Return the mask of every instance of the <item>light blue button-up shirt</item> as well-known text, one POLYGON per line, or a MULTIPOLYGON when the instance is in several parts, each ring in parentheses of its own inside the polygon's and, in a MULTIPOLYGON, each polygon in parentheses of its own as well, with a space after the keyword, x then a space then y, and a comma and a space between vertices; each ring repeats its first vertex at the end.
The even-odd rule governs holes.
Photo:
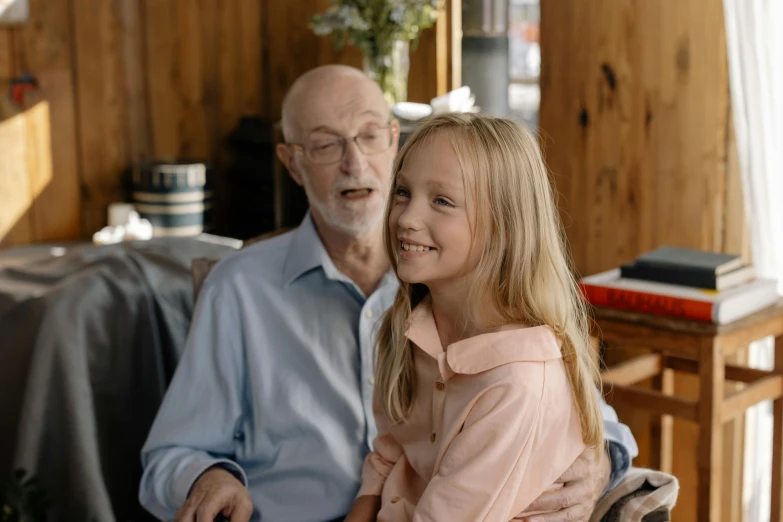
MULTIPOLYGON (((187 345, 142 452, 144 472, 140 486, 140 503, 160 519, 171 519, 185 500, 194 481, 208 468, 219 464, 236 475, 248 488, 255 507, 254 520, 262 518, 276 522, 322 522, 346 515, 360 486, 362 463, 376 434, 372 407, 373 377, 373 350, 379 319, 392 302, 398 285, 393 273, 386 274, 377 290, 367 298, 348 277, 338 271, 329 257, 308 215, 298 229, 246 248, 215 266, 201 289, 187 345)), ((607 438, 613 442, 613 478, 619 477, 629 466, 637 448, 628 428, 616 422, 613 410, 606 406, 607 438)))

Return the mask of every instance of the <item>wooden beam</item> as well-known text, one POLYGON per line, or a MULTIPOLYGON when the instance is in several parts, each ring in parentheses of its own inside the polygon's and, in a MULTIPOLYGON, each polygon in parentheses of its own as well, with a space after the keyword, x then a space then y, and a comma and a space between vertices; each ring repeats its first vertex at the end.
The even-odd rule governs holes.
MULTIPOLYGON (((770 520, 773 522, 783 522, 783 398, 778 398, 773 403, 773 426, 772 459, 771 498, 771 515, 770 520)), ((783 335, 778 335, 775 340, 774 369, 776 374, 783 375, 783 335)))
POLYGON ((655 327, 629 323, 621 320, 608 320, 595 318, 592 334, 610 344, 615 343, 626 346, 634 346, 652 349, 667 354, 673 351, 671 347, 676 346, 676 350, 673 355, 683 356, 697 360, 702 337, 697 335, 690 335, 680 332, 664 330, 655 327))
POLYGON ((738 327, 732 327, 731 332, 719 335, 717 339, 718 344, 727 356, 737 352, 753 342, 770 335, 775 337, 783 335, 783 316, 779 313, 783 306, 783 298, 775 306, 769 308, 757 314, 736 322, 737 325, 745 325, 752 324, 752 328, 735 329, 738 327))
POLYGON ((751 384, 744 389, 724 399, 722 407, 722 418, 724 422, 744 413, 750 407, 762 401, 770 399, 775 399, 779 397, 783 394, 783 376, 775 375, 771 375, 751 384))
POLYGON ((462 36, 462 0, 447 0, 449 4, 448 19, 449 23, 448 44, 450 47, 448 59, 448 81, 447 90, 452 90, 458 88, 462 85, 462 56, 461 52, 462 36))
POLYGON ((661 414, 669 414, 675 417, 697 422, 699 413, 699 406, 696 401, 675 397, 671 397, 657 391, 644 389, 632 386, 614 386, 604 383, 603 390, 608 403, 615 404, 626 404, 661 414))
MULTIPOLYGON (((669 415, 660 415, 656 419, 655 415, 651 422, 650 442, 651 450, 650 462, 652 468, 668 473, 672 473, 673 457, 673 417, 669 415)), ((658 363, 664 367, 652 380, 652 387, 664 395, 671 397, 674 393, 674 371, 666 367, 666 358, 664 357, 658 363)))
POLYGON ((698 497, 697 518, 698 522, 713 522, 721 520, 722 503, 720 487, 723 480, 722 446, 723 426, 721 410, 724 380, 724 360, 720 351, 712 345, 712 340, 706 339, 701 351, 699 381, 699 413, 698 417, 699 427, 698 462, 698 497))
POLYGON ((658 354, 646 354, 613 366, 602 373, 601 377, 604 383, 611 384, 618 386, 627 386, 635 384, 659 374, 661 371, 661 356, 658 354))
MULTIPOLYGON (((769 371, 760 370, 746 367, 731 365, 725 365, 725 376, 727 381, 737 381, 745 383, 751 383, 772 375, 769 371)), ((676 371, 698 374, 698 362, 676 357, 670 356, 666 358, 666 366, 676 371)))

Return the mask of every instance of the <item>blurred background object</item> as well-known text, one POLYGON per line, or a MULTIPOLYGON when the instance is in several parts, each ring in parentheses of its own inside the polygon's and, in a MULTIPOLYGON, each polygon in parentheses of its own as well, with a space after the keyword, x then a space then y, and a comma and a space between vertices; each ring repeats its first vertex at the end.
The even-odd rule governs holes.
POLYGON ((475 102, 483 113, 506 118, 509 114, 508 91, 509 51, 508 22, 508 0, 463 0, 462 7, 462 83, 470 87, 475 94, 475 102))
POLYGON ((509 0, 509 83, 508 90, 510 114, 512 118, 525 124, 532 129, 536 129, 538 125, 538 117, 541 95, 539 80, 541 67, 540 32, 540 11, 539 0, 509 0))

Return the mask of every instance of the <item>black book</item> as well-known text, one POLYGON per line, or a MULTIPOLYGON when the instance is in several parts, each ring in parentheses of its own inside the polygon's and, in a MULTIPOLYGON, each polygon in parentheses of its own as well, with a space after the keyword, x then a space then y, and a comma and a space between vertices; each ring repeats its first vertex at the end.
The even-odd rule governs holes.
POLYGON ((690 268, 674 267, 665 267, 661 266, 653 268, 636 264, 621 265, 621 278, 642 280, 723 291, 752 280, 755 274, 752 266, 747 265, 719 275, 711 271, 690 268))
POLYGON ((741 268, 743 264, 740 255, 711 252, 671 246, 661 246, 636 258, 634 265, 640 268, 655 269, 681 269, 704 274, 719 275, 741 268))

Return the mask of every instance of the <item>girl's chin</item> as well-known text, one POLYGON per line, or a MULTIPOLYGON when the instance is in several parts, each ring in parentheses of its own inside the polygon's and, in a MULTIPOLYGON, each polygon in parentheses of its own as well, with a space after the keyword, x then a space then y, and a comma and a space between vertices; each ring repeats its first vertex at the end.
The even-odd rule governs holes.
POLYGON ((403 282, 409 284, 426 284, 426 281, 420 276, 410 271, 398 269, 397 274, 399 279, 403 282))

